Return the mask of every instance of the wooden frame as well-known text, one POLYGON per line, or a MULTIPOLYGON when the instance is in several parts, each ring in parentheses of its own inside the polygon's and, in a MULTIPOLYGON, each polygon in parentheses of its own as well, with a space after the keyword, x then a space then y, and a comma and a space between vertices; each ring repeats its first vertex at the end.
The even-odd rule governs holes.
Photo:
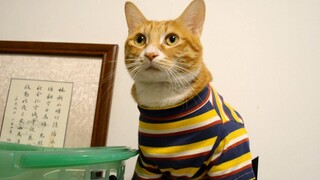
POLYGON ((87 57, 96 57, 101 58, 101 68, 97 98, 96 107, 94 118, 91 141, 91 146, 105 146, 108 132, 109 119, 110 115, 110 109, 112 101, 113 86, 117 55, 118 51, 118 46, 109 44, 89 44, 67 43, 41 42, 31 42, 9 41, 0 41, 0 54, 16 54, 37 55, 60 56, 87 57))

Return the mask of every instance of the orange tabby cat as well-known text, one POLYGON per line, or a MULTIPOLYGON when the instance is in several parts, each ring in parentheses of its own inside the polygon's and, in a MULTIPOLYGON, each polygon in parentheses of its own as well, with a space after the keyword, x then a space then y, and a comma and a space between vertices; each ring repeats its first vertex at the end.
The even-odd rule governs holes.
POLYGON ((209 84, 212 79, 211 75, 202 60, 202 47, 200 39, 205 17, 205 5, 203 0, 194 0, 177 19, 166 21, 148 21, 133 3, 127 2, 125 7, 126 17, 129 33, 125 46, 125 62, 129 73, 135 81, 132 90, 133 97, 137 103, 140 112, 139 137, 139 144, 140 154, 133 179, 255 179, 252 169, 248 138, 240 115, 230 106, 224 100, 209 84))

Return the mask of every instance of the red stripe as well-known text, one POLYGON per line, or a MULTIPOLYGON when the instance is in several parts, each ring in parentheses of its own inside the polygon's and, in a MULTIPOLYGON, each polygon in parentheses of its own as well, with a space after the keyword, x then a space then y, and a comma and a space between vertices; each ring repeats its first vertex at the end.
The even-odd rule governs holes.
POLYGON ((165 133, 159 134, 153 134, 141 132, 139 130, 139 136, 150 137, 161 137, 176 136, 184 134, 187 134, 203 130, 214 126, 222 123, 221 119, 216 121, 211 123, 207 125, 192 129, 183 131, 175 132, 176 133, 171 133, 163 134, 165 133))

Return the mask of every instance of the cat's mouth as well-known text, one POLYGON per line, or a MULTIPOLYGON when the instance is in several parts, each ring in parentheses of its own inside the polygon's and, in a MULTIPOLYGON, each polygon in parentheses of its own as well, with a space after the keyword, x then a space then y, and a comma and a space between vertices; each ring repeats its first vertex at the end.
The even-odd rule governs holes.
POLYGON ((153 66, 149 66, 149 67, 145 69, 145 71, 158 72, 162 71, 158 68, 153 66))

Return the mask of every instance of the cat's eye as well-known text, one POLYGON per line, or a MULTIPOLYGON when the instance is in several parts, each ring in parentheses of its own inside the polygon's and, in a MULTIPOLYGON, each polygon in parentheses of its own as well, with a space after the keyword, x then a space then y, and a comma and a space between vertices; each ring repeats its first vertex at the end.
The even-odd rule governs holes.
POLYGON ((141 46, 145 45, 146 41, 146 37, 142 34, 139 34, 135 37, 135 41, 134 41, 136 45, 141 46))
POLYGON ((177 35, 173 34, 169 34, 165 39, 166 44, 170 46, 176 45, 178 43, 179 39, 179 37, 177 35))

